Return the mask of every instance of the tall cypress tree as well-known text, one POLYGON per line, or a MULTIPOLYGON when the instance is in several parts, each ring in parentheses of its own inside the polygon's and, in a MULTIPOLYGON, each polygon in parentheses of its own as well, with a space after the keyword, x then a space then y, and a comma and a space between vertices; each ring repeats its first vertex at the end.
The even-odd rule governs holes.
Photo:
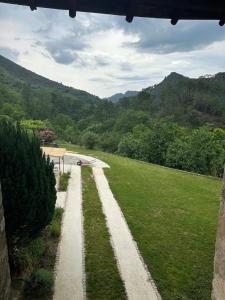
POLYGON ((6 122, 0 122, 0 180, 2 185, 3 203, 5 211, 6 231, 9 247, 13 247, 20 243, 26 242, 35 235, 52 220, 56 200, 55 179, 53 171, 53 163, 44 156, 40 148, 39 140, 35 136, 29 137, 19 126, 14 126, 6 122))

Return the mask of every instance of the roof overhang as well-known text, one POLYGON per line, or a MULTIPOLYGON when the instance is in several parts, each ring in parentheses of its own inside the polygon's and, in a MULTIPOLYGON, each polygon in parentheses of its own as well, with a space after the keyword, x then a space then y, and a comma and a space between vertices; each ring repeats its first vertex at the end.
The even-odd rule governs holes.
POLYGON ((220 26, 225 23, 225 0, 145 0, 4 0, 0 2, 30 6, 31 10, 35 10, 39 7, 68 10, 71 17, 75 17, 77 12, 88 12, 106 14, 119 15, 126 16, 127 21, 131 22, 134 16, 140 17, 161 18, 171 19, 171 23, 175 25, 179 19, 190 20, 220 20, 220 26))

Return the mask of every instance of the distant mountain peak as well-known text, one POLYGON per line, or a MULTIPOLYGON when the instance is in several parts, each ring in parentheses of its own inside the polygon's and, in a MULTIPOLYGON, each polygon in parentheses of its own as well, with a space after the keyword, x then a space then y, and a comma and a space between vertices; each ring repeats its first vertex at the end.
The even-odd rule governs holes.
POLYGON ((176 72, 172 72, 166 77, 165 78, 165 79, 169 79, 173 80, 175 79, 179 79, 188 78, 183 75, 176 72))
POLYGON ((137 95, 138 93, 138 91, 127 91, 124 93, 117 93, 113 95, 112 96, 107 98, 109 101, 114 102, 118 102, 121 98, 132 97, 137 95))
POLYGON ((215 78, 215 75, 207 74, 206 75, 200 76, 199 79, 208 79, 215 78))
POLYGON ((182 76, 183 78, 183 75, 179 73, 176 72, 172 72, 168 75, 171 76, 182 76))

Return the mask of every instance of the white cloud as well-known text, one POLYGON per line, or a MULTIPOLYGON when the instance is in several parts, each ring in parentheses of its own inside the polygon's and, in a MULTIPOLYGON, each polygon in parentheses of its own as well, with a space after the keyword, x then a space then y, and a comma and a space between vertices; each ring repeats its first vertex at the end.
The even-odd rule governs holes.
POLYGON ((205 74, 216 73, 225 69, 224 51, 225 47, 225 31, 217 26, 216 22, 179 22, 176 27, 171 27, 168 21, 163 20, 135 19, 133 24, 127 24, 123 17, 108 16, 83 13, 78 13, 75 20, 68 17, 69 12, 43 9, 31 12, 29 8, 24 7, 0 4, 0 53, 15 61, 28 69, 53 80, 78 88, 103 97, 119 92, 123 92, 127 90, 138 90, 159 82, 172 71, 178 72, 188 76, 196 77, 205 74))

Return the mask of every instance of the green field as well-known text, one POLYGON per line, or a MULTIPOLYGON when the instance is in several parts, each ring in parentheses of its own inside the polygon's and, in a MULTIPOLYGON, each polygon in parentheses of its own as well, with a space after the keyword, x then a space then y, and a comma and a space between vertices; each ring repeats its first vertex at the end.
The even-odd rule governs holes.
POLYGON ((221 181, 213 178, 193 174, 144 163, 97 151, 89 151, 76 147, 70 146, 66 148, 99 157, 112 167, 105 171, 112 190, 124 214, 141 253, 149 269, 164 300, 205 300, 210 299, 213 268, 213 261, 220 193, 221 181))

